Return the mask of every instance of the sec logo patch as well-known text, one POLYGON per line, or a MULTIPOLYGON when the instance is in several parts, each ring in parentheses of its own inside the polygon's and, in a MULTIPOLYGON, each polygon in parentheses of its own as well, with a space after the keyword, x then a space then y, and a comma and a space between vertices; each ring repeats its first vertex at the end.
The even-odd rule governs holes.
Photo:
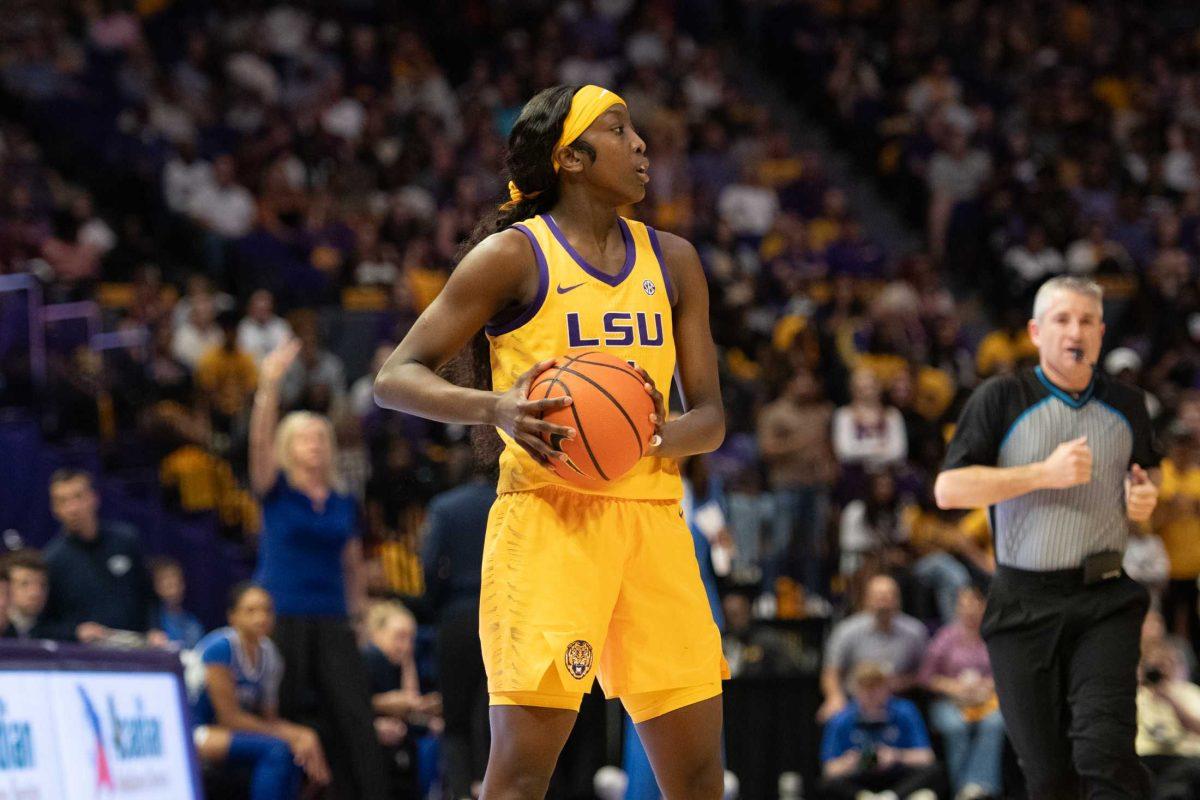
POLYGON ((648 279, 643 282, 643 289, 647 295, 653 295, 656 291, 656 287, 653 281, 648 279))
POLYGON ((572 676, 577 679, 582 679, 590 671, 593 661, 593 653, 592 646, 584 640, 577 640, 572 642, 567 646, 565 654, 565 665, 572 676))

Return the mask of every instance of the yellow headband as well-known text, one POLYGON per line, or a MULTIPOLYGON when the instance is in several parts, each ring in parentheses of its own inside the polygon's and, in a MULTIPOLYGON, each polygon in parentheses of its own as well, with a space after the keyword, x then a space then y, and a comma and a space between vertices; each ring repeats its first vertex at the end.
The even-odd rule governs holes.
MULTIPOLYGON (((559 172, 560 166, 554 156, 560 149, 577 139, 596 119, 600 115, 613 105, 626 103, 623 99, 611 91, 595 85, 584 85, 573 96, 570 110, 564 122, 562 133, 552 151, 552 165, 555 172, 559 172)), ((522 201, 536 197, 540 192, 523 194, 513 181, 509 181, 508 186, 510 201, 501 206, 501 210, 509 210, 522 201)))

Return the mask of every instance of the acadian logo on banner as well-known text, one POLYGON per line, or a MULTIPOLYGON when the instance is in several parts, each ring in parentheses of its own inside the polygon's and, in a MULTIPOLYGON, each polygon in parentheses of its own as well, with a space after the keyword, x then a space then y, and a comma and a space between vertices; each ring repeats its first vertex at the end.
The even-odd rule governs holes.
POLYGON ((64 771, 65 796, 82 800, 193 800, 199 795, 192 783, 189 758, 190 739, 184 725, 177 679, 165 674, 60 673, 49 676, 56 702, 57 731, 64 771))
POLYGON ((49 697, 49 682, 44 674, 22 671, 0 672, 0 800, 61 800, 69 796, 63 790, 60 778, 60 766, 54 732, 52 703, 49 697))
POLYGON ((13 719, 8 716, 6 703, 0 698, 0 772, 14 770, 26 770, 35 768, 35 753, 31 721, 24 719, 13 719))

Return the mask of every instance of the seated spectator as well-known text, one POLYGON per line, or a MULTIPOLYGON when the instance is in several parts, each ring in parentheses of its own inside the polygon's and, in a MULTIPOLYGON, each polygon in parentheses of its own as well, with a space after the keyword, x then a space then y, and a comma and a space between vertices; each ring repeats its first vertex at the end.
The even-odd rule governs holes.
POLYGON ((849 676, 858 665, 867 661, 883 665, 887 669, 891 691, 903 694, 914 686, 919 665, 928 637, 925 627, 917 620, 901 612, 899 587, 894 579, 885 575, 877 575, 867 583, 864 593, 863 610, 845 619, 834 627, 827 642, 821 684, 825 699, 818 713, 818 720, 825 723, 846 706, 847 700, 844 685, 849 676))
POLYGON ((188 275, 185 284, 185 294, 179 298, 170 311, 171 326, 177 329, 186 323, 196 302, 204 302, 211 300, 215 314, 236 309, 236 300, 232 295, 215 287, 212 281, 206 274, 197 272, 188 275))
POLYGON ((1045 280, 1063 272, 1065 264, 1061 253, 1048 243, 1046 231, 1039 224, 1030 227, 1023 242, 1012 246, 1005 253, 1003 260, 1007 272, 1013 298, 1022 298, 1045 280))
POLYGON ((167 557, 158 557, 150 560, 149 565, 155 591, 159 601, 160 609, 156 627, 164 632, 169 641, 184 649, 193 649, 205 633, 203 627, 197 618, 183 607, 186 586, 183 570, 178 561, 167 557))
POLYGON ((384 342, 376 346, 369 371, 356 380, 351 386, 349 392, 349 409, 356 417, 363 418, 375 412, 377 408, 374 399, 374 381, 376 376, 386 360, 395 348, 394 344, 390 342, 384 342))
POLYGON ((328 784, 329 772, 318 737, 313 729, 278 718, 278 692, 285 664, 270 637, 274 624, 273 604, 265 589, 245 582, 232 591, 228 611, 229 626, 214 631, 203 638, 197 647, 204 667, 204 684, 193 704, 194 738, 199 757, 207 763, 250 768, 252 774, 250 800, 292 800, 299 797, 302 773, 318 784, 328 784))
POLYGON ((1145 587, 1151 598, 1154 606, 1159 606, 1169 579, 1170 563, 1168 555, 1162 540, 1158 535, 1139 525, 1131 525, 1122 567, 1129 576, 1145 587))
POLYGON ((256 205, 253 195, 237 182, 236 163, 231 155, 222 154, 213 161, 213 182, 205 184, 192 194, 188 201, 187 214, 198 224, 222 238, 234 238, 242 236, 249 232, 255 219, 256 205))
POLYGON ((941 769, 935 762, 927 731, 916 706, 910 701, 893 697, 889 685, 889 675, 882 665, 864 661, 854 669, 851 680, 854 700, 830 720, 824 731, 821 749, 823 769, 821 796, 837 800, 861 800, 865 798, 903 798, 907 800, 935 800, 942 781, 941 769))
POLYGON ((48 568, 41 554, 34 549, 22 549, 11 554, 7 557, 4 571, 10 588, 10 600, 5 621, 9 632, 16 638, 53 638, 41 623, 48 593, 48 568))
POLYGON ((1137 695, 1137 724, 1136 751, 1154 776, 1154 800, 1189 800, 1200 795, 1200 686, 1180 677, 1181 667, 1177 654, 1169 647, 1157 646, 1143 652, 1139 669, 1140 685, 1137 695))
POLYGON ((902 524, 908 500, 899 496, 893 474, 888 469, 868 476, 865 497, 852 500, 844 507, 839 524, 841 565, 840 570, 847 578, 863 568, 869 573, 888 572, 907 566, 908 557, 902 546, 907 533, 902 524))
POLYGON ((931 723, 944 740, 948 772, 956 800, 1001 796, 1001 772, 1005 733, 987 650, 979 632, 984 608, 984 598, 977 588, 970 586, 959 590, 956 619, 939 630, 925 654, 920 671, 920 682, 937 696, 929 711, 931 723))
MULTIPOLYGON (((732 676, 776 676, 791 673, 799 667, 779 633, 754 622, 752 615, 752 598, 742 587, 728 592, 722 602, 725 620, 725 631, 722 636, 722 648, 732 676)), ((750 593, 754 592, 757 586, 751 586, 750 593)))
POLYGON ((1152 607, 1147 613, 1142 626, 1140 638, 1140 649, 1144 653, 1158 647, 1165 647, 1173 651, 1177 657, 1177 663, 1180 667, 1179 672, 1171 677, 1182 680, 1194 679, 1197 675, 1197 662, 1195 653, 1186 639, 1168 632, 1163 614, 1152 607))
POLYGON ((391 796, 403 800, 416 800, 419 795, 417 784, 415 736, 409 735, 411 725, 440 727, 441 696, 436 693, 421 695, 414 651, 416 623, 411 613, 397 602, 382 602, 373 606, 368 615, 367 624, 370 641, 363 653, 368 673, 377 734, 388 754, 391 796))
POLYGON ((238 347, 252 356, 256 364, 260 363, 264 357, 292 336, 292 330, 288 322, 274 313, 274 298, 269 290, 259 289, 252 293, 249 299, 246 316, 239 322, 237 334, 238 347))
POLYGON ((45 547, 44 554, 48 568, 49 590, 43 621, 47 637, 93 643, 131 632, 146 635, 146 642, 156 646, 166 645, 167 638, 156 626, 157 602, 136 531, 122 523, 100 520, 98 513, 99 500, 88 473, 72 469, 59 469, 50 478, 51 511, 60 524, 60 533, 45 547))
POLYGON ((11 584, 7 564, 7 559, 0 559, 0 639, 9 638, 17 638, 16 631, 10 620, 11 596, 11 584))
POLYGON ((1095 218, 1087 223, 1086 235, 1072 243, 1066 252, 1067 270, 1073 274, 1089 276, 1106 266, 1110 271, 1128 272, 1132 270, 1132 261, 1121 245, 1115 241, 1108 238, 1104 222, 1095 218))
POLYGON ((185 321, 175 329, 171 347, 171 354, 190 370, 195 370, 200 359, 206 352, 220 345, 223 340, 223 333, 217 322, 215 302, 212 296, 207 294, 200 294, 191 298, 190 310, 185 321))

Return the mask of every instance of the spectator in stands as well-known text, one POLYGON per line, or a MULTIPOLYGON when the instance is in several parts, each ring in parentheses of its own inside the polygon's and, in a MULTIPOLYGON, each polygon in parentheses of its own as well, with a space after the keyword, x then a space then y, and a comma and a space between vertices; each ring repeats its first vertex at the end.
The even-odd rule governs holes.
POLYGON ((217 323, 215 301, 211 294, 204 293, 190 297, 190 310, 185 322, 176 328, 172 342, 172 355, 189 369, 194 371, 202 355, 221 344, 224 338, 221 327, 217 323))
POLYGON ((270 637, 275 621, 270 594, 254 584, 242 583, 232 590, 228 611, 229 625, 206 635, 197 646, 204 669, 204 682, 193 704, 194 738, 199 757, 207 763, 251 768, 250 800, 294 800, 299 797, 303 774, 319 786, 330 782, 329 770, 316 732, 311 728, 287 722, 279 717, 279 688, 286 665, 270 637))
MULTIPOLYGON (((1169 580, 1162 598, 1161 609, 1167 625, 1173 633, 1187 637, 1195 648, 1200 641, 1200 620, 1197 616, 1197 604, 1200 594, 1197 589, 1197 581, 1200 576, 1200 449, 1195 432, 1184 426, 1175 426, 1168 435, 1168 452, 1161 465, 1162 480, 1159 503, 1152 518, 1153 529, 1161 539, 1169 560, 1169 580)), ((1195 405, 1194 399, 1185 397, 1180 406, 1181 414, 1195 405)))
POLYGON ((237 182, 236 163, 232 155, 222 153, 213 160, 213 182, 199 187, 190 197, 187 212, 195 222, 222 239, 233 239, 244 235, 250 231, 256 214, 256 204, 253 195, 237 182))
POLYGON ((166 646, 167 638, 157 627, 157 602, 137 532, 128 525, 98 518, 99 501, 89 473, 64 467, 51 476, 49 489, 52 514, 60 524, 60 532, 44 549, 49 581, 48 597, 42 620, 51 639, 76 639, 84 644, 102 641, 122 632, 146 633, 146 641, 153 646, 166 646))
POLYGON ((1140 646, 1143 653, 1159 647, 1165 647, 1174 651, 1180 671, 1171 677, 1187 680, 1198 675, 1196 654, 1186 639, 1170 634, 1166 627, 1163 615, 1152 607, 1146 614, 1140 634, 1140 646))
POLYGON ((163 171, 163 194, 167 207, 172 211, 179 214, 187 214, 200 194, 210 192, 214 183, 212 166, 207 160, 199 158, 194 141, 187 139, 178 143, 175 154, 166 164, 163 171))
POLYGON ((330 762, 334 797, 381 800, 387 795, 382 754, 376 740, 367 678, 350 622, 362 623, 366 596, 357 505, 353 498, 337 490, 333 483, 336 459, 332 426, 327 418, 308 412, 293 412, 279 422, 280 383, 299 355, 302 343, 290 339, 263 360, 250 423, 249 468, 252 489, 261 498, 263 521, 256 578, 273 597, 279 616, 274 638, 288 666, 280 694, 280 712, 287 719, 313 724, 322 734, 323 745, 330 762))
POLYGON ((209 412, 214 430, 227 434, 244 431, 244 418, 257 383, 257 369, 254 359, 237 345, 238 320, 235 312, 229 311, 220 313, 218 321, 222 336, 221 343, 205 352, 195 366, 195 382, 202 393, 202 399, 209 412))
POLYGON ((741 180, 725 187, 720 194, 717 203, 721 221, 729 226, 735 237, 755 247, 771 228, 779 211, 779 200, 775 191, 764 184, 757 164, 747 163, 742 170, 741 180))
POLYGON ((820 793, 831 800, 862 800, 866 798, 901 798, 905 800, 935 800, 943 781, 940 767, 936 764, 926 728, 917 707, 910 701, 892 696, 888 672, 884 666, 871 662, 861 662, 852 672, 850 681, 855 700, 830 719, 824 731, 821 748, 823 775, 820 793))
POLYGON ((370 685, 376 732, 389 757, 389 796, 398 800, 417 800, 419 793, 417 782, 415 728, 440 727, 441 696, 437 693, 421 694, 415 655, 416 620, 399 602, 380 602, 372 606, 367 618, 369 642, 363 652, 370 685))
POLYGON ((950 124, 946 126, 944 147, 938 150, 930 160, 928 170, 928 182, 930 194, 928 241, 935 258, 944 253, 946 233, 955 205, 974 201, 991 173, 992 168, 990 156, 982 150, 972 147, 966 131, 958 125, 950 124))
POLYGON ((5 571, 11 594, 6 618, 7 628, 16 638, 52 638, 40 623, 46 603, 48 588, 48 568, 40 553, 32 549, 23 549, 10 554, 5 560, 5 571))
POLYGON ((986 648, 979 631, 985 603, 984 597, 976 587, 970 586, 959 590, 956 619, 938 630, 924 656, 919 675, 919 682, 938 697, 929 708, 930 722, 944 740, 947 766, 955 800, 972 800, 983 797, 1000 798, 1001 772, 1005 733, 986 648))
POLYGON ((286 407, 299 407, 323 413, 329 413, 340 405, 345 396, 346 389, 343 364, 338 357, 323 347, 315 314, 298 315, 295 321, 296 335, 301 347, 299 356, 292 364, 283 378, 280 388, 282 401, 286 407))
POLYGON ((1031 225, 1022 243, 1012 245, 1006 252, 1003 259, 1008 275, 1011 296, 1019 301, 1026 301, 1034 290, 1045 280, 1063 272, 1065 264, 1061 253, 1048 242, 1046 231, 1042 225, 1031 225))
POLYGON ((451 797, 464 798, 479 794, 490 747, 487 682, 478 635, 481 568, 488 514, 496 497, 494 476, 485 473, 483 466, 473 461, 473 475, 461 485, 435 496, 428 504, 421 557, 425 577, 426 599, 437 620, 437 670, 443 705, 445 766, 443 777, 451 797))
POLYGON ((899 495, 894 474, 889 470, 880 470, 867 476, 865 497, 852 500, 843 509, 840 521, 841 572, 847 579, 864 570, 869 573, 894 571, 908 567, 908 555, 903 548, 908 533, 904 526, 905 511, 908 501, 899 495))
POLYGON ((1154 800, 1185 800, 1200 796, 1200 687, 1186 678, 1178 677, 1181 670, 1177 655, 1170 647, 1156 646, 1143 651, 1139 669, 1140 684, 1137 695, 1137 736, 1135 745, 1138 755, 1154 775, 1154 800))
POLYGON ((182 567, 177 560, 167 557, 159 556, 148 560, 154 587, 159 603, 159 615, 156 627, 162 631, 170 641, 182 649, 189 650, 195 647, 204 634, 204 629, 198 619, 183 606, 186 587, 185 578, 182 567))
POLYGON ((0 639, 17 638, 17 632, 10 619, 11 599, 11 581, 7 564, 7 559, 0 559, 0 639))
POLYGON ((1131 525, 1122 564, 1126 574, 1145 587, 1151 598, 1152 607, 1160 607, 1170 571, 1170 561, 1162 540, 1158 535, 1139 525, 1131 525))
POLYGON ((883 403, 880 382, 874 372, 865 368, 857 368, 851 376, 851 403, 838 409, 833 413, 832 430, 834 452, 840 464, 862 467, 881 467, 901 464, 907 456, 907 441, 904 420, 900 411, 883 403))
POLYGON ((1066 262, 1068 271, 1075 275, 1090 276, 1098 271, 1113 273, 1131 272, 1133 268, 1132 260, 1121 245, 1108 237, 1104 222, 1099 219, 1093 219, 1087 222, 1085 236, 1072 243, 1066 252, 1066 262))
POLYGON ((351 386, 348 394, 349 410, 360 419, 366 417, 374 412, 376 408, 374 401, 374 381, 376 376, 387 358, 395 348, 395 344, 391 342, 383 342, 376 346, 368 372, 357 379, 351 386))
POLYGON ((754 621, 752 614, 754 587, 735 587, 724 595, 722 605, 724 614, 725 628, 722 638, 722 648, 732 676, 774 677, 793 673, 798 666, 786 643, 777 632, 754 621))
POLYGON ((917 620, 901 612, 899 587, 894 579, 884 574, 872 578, 865 587, 863 610, 845 619, 833 628, 827 642, 821 678, 821 686, 825 699, 818 713, 818 720, 825 723, 846 706, 845 683, 856 666, 864 662, 880 663, 888 671, 890 687, 893 693, 905 693, 914 686, 923 651, 928 639, 925 627, 917 620))
POLYGON ((826 595, 827 589, 823 566, 827 555, 825 542, 831 489, 837 475, 837 465, 832 452, 831 439, 832 405, 823 398, 820 380, 810 371, 802 368, 790 379, 777 399, 764 408, 757 420, 759 452, 767 468, 768 483, 772 491, 775 507, 771 557, 778 558, 794 539, 798 558, 803 566, 803 583, 809 594, 826 595))
POLYGON ((264 357, 292 336, 292 330, 288 322, 274 313, 274 297, 268 289, 257 289, 250 295, 245 316, 238 325, 237 338, 238 347, 252 356, 256 364, 260 364, 264 357))

